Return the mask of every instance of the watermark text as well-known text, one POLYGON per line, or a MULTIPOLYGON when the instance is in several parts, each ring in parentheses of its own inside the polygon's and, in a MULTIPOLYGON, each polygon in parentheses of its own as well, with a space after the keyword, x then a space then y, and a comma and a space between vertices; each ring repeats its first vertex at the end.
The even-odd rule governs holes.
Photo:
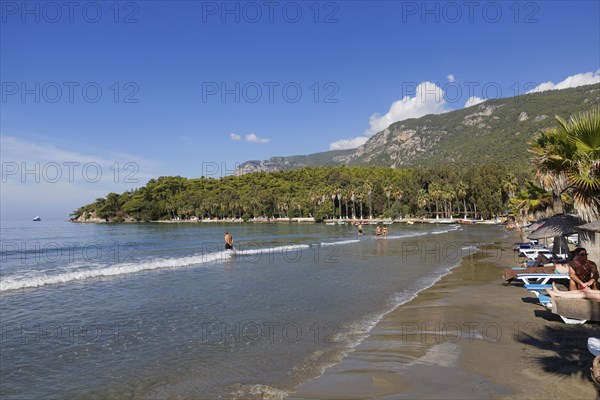
POLYGON ((136 175, 139 171, 139 164, 132 162, 127 162, 123 163, 115 162, 109 166, 103 166, 97 162, 92 162, 82 163, 74 161, 54 162, 54 161, 42 163, 38 162, 24 162, 6 161, 1 163, 1 179, 2 183, 6 183, 10 180, 22 183, 53 183, 64 182, 73 183, 83 181, 87 183, 98 183, 103 177, 111 177, 114 183, 139 183, 138 179, 136 175))
POLYGON ((527 24, 539 23, 539 16, 540 8, 538 2, 528 1, 514 1, 510 2, 482 1, 401 1, 401 23, 413 22, 430 23, 474 23, 478 22, 497 23, 504 21, 527 24))
POLYGON ((74 81, 58 82, 54 81, 46 82, 31 82, 3 81, 1 84, 1 99, 2 103, 16 102, 27 103, 76 103, 83 102, 91 104, 97 103, 103 100, 115 103, 134 104, 140 101, 138 96, 140 88, 136 82, 112 82, 109 84, 102 84, 94 81, 82 82, 74 81))
POLYGON ((16 22, 21 23, 70 23, 80 22, 94 24, 104 21, 126 24, 134 24, 139 22, 139 6, 137 2, 129 1, 115 1, 109 2, 81 1, 1 1, 0 6, 0 20, 4 23, 16 22))
POLYGON ((278 102, 297 103, 303 100, 315 103, 334 104, 339 102, 339 85, 335 82, 313 82, 307 85, 302 84, 294 81, 282 82, 273 81, 259 82, 226 82, 206 81, 202 83, 202 103, 216 102, 227 103, 274 103, 278 102))
POLYGON ((323 24, 335 24, 339 22, 339 6, 337 2, 330 1, 326 2, 316 1, 312 2, 278 1, 202 1, 201 17, 202 23, 243 23, 247 24, 262 23, 282 23, 295 24, 304 20, 323 24))

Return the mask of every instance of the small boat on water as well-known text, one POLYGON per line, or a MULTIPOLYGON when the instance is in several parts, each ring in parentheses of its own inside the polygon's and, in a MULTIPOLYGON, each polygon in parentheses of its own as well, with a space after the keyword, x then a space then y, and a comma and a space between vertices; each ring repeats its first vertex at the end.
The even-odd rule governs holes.
POLYGON ((408 225, 412 225, 415 223, 412 221, 407 221, 406 224, 408 225))
POLYGON ((345 221, 339 220, 337 222, 338 225, 345 225, 346 223, 345 221))
POLYGON ((394 222, 392 221, 387 220, 389 221, 384 221, 382 222, 384 226, 385 225, 390 225, 394 222))
POLYGON ((33 221, 41 221, 41 218, 38 216, 37 216, 33 218, 33 221))

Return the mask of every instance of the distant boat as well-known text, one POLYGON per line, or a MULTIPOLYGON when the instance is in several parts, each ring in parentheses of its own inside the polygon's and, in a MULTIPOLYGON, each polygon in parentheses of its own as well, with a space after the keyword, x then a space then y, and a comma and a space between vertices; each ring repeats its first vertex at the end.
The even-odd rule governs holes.
POLYGON ((338 225, 345 225, 346 223, 345 221, 339 220, 337 222, 338 225))
POLYGON ((385 221, 381 222, 385 225, 390 225, 394 222, 392 221, 386 220, 388 221, 385 221))
POLYGON ((41 218, 38 216, 37 216, 33 218, 33 221, 41 221, 41 218))
POLYGON ((415 223, 412 221, 407 221, 406 224, 408 225, 412 225, 415 223))

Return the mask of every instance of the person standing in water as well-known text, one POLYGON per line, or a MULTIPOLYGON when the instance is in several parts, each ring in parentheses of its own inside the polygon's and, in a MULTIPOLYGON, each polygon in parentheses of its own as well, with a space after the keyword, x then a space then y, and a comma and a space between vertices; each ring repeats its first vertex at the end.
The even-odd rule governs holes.
POLYGON ((232 235, 227 232, 224 233, 225 249, 228 250, 233 250, 233 239, 232 235))
POLYGON ((359 223, 358 226, 358 235, 361 236, 363 235, 363 230, 362 223, 359 223))

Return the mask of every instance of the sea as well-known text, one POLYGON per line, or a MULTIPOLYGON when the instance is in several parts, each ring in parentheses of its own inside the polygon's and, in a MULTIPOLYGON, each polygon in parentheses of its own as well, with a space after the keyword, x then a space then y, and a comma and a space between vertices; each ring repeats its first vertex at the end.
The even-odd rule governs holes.
POLYGON ((59 221, 1 221, 0 312, 0 398, 5 399, 42 399, 267 398, 286 398, 298 386, 318 377, 353 351, 385 315, 410 300, 498 236, 501 226, 442 224, 388 224, 389 235, 377 238, 374 225, 363 225, 364 235, 359 237, 356 226, 307 223, 154 223, 82 224, 59 221), (234 236, 234 250, 224 250, 223 237, 225 230, 234 236))

